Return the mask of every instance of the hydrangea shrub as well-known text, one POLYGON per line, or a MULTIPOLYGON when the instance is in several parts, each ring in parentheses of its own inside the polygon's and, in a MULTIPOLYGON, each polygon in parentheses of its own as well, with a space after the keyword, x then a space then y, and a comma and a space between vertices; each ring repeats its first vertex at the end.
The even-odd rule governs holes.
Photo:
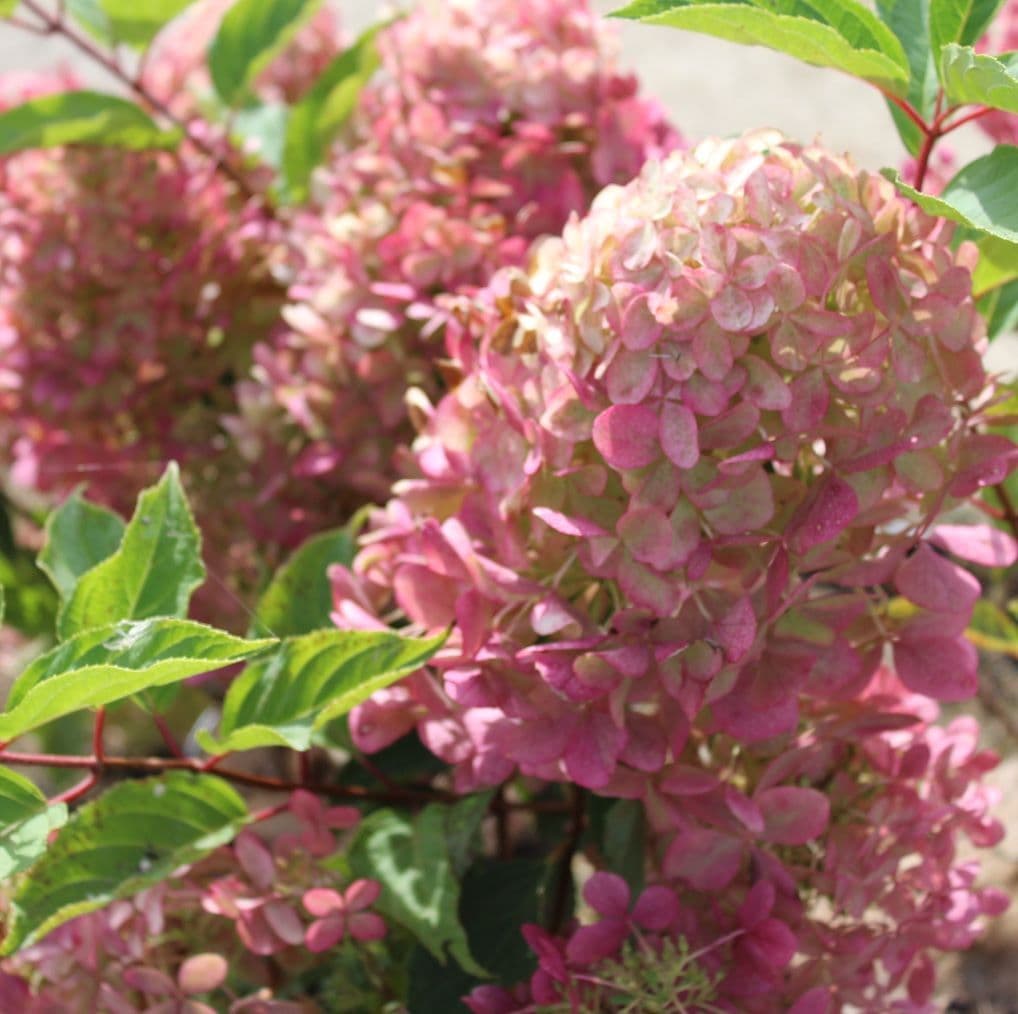
POLYGON ((4 486, 0 573, 10 603, 0 662, 11 688, 0 721, 0 1008, 23 1011, 438 1012, 933 1012, 944 954, 969 950, 1009 905, 974 857, 1002 841, 993 752, 965 707, 981 690, 979 648, 1015 658, 1018 628, 1006 605, 1018 556, 1013 393, 986 365, 989 346, 1013 315, 1018 239, 998 196, 1018 180, 1009 134, 1018 94, 1006 49, 1012 5, 969 11, 931 0, 927 33, 916 37, 898 5, 845 3, 811 17, 741 4, 639 0, 622 15, 759 43, 849 72, 882 90, 912 160, 905 177, 862 171, 847 157, 761 129, 726 139, 685 139, 620 64, 614 35, 584 1, 427 0, 351 40, 332 7, 305 0, 179 0, 143 10, 104 0, 89 9, 22 0, 0 14, 21 31, 61 35, 121 85, 119 94, 86 91, 68 70, 0 79, 0 325, 4 486), (948 180, 939 138, 973 119, 1001 144, 948 180), (44 589, 25 563, 36 550, 44 589))

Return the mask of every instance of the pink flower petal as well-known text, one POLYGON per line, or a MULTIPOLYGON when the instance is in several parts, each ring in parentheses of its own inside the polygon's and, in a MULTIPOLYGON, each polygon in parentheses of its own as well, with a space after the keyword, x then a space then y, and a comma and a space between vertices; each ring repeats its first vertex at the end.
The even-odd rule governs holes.
POLYGON ((664 870, 667 876, 683 879, 696 889, 711 891, 723 889, 732 881, 741 866, 744 850, 742 843, 731 836, 699 827, 691 827, 679 832, 667 852, 664 863, 664 870))
POLYGON ((855 490, 846 482, 831 474, 814 489, 810 498, 790 526, 790 546, 796 553, 804 553, 816 546, 833 539, 858 515, 859 505, 855 490))
POLYGON ((910 690, 938 700, 957 701, 969 699, 978 692, 978 655, 974 646, 963 637, 949 638, 926 637, 915 639, 904 637, 894 645, 895 667, 902 681, 910 690))
POLYGON ((765 824, 763 815, 756 803, 740 791, 729 785, 725 787, 724 795, 725 803, 731 813, 750 831, 758 834, 764 830, 765 824))
POLYGON ((294 907, 286 901, 274 901, 265 906, 262 913, 267 924, 280 940, 289 945, 296 945, 301 942, 304 931, 304 925, 294 907))
POLYGON ((627 935, 626 923, 621 920, 610 919, 591 925, 583 926, 576 930, 567 944, 566 955, 570 961, 585 965, 599 961, 616 953, 627 935))
POLYGON ((741 391, 745 398, 760 409, 782 411, 790 406, 792 399, 792 391, 774 369, 765 360, 753 355, 746 355, 739 361, 748 371, 748 381, 741 391))
POLYGON ((727 331, 738 333, 750 327, 755 317, 755 310, 753 302, 743 290, 732 284, 728 284, 710 303, 710 311, 716 322, 727 331))
POLYGON ((271 852, 261 839, 251 831, 244 830, 238 835, 234 843, 234 850, 239 864, 255 886, 264 889, 268 888, 274 883, 276 876, 276 868, 271 852))
POLYGON ((387 932, 387 927, 382 917, 376 913, 370 912, 358 912, 350 918, 348 925, 351 936, 360 941, 365 942, 383 939, 387 932))
POLYGON ((573 780, 587 788, 597 789, 607 784, 615 770, 617 759, 624 743, 625 733, 605 714, 594 712, 587 715, 585 721, 573 732, 563 757, 566 771, 573 780))
POLYGON ((323 917, 335 912, 342 912, 345 908, 344 898, 335 890, 327 888, 312 888, 305 892, 302 899, 305 909, 313 916, 323 917))
POLYGON ((981 587, 976 578, 959 566, 944 558, 924 542, 899 567, 895 576, 895 583, 898 591, 914 604, 939 612, 969 614, 975 602, 981 594, 981 587))
POLYGON ((667 929, 675 920, 680 912, 677 898, 672 890, 663 886, 650 886, 643 891, 633 909, 631 920, 641 928, 654 932, 661 932, 667 929))
POLYGON ((730 662, 738 662, 749 652, 755 640, 757 631, 757 622, 752 603, 748 596, 743 596, 731 607, 717 623, 714 632, 717 641, 724 651, 726 659, 730 662))
POLYGON ((832 1014, 832 999, 829 987, 819 986, 813 988, 802 994, 789 1010, 789 1014, 832 1014))
POLYGON ((229 964, 221 954, 208 952, 191 956, 182 963, 178 971, 177 979, 181 992, 188 995, 209 992, 218 988, 226 979, 229 969, 229 964))
POLYGON ((639 295, 631 301, 623 313, 621 335, 622 342, 627 348, 637 350, 647 349, 655 343, 661 335, 662 325, 655 318, 648 304, 647 295, 639 295))
POLYGON ((381 883, 375 880, 357 879, 344 891, 345 906, 348 911, 358 911, 370 907, 378 898, 381 892, 381 883))
POLYGON ((616 529, 618 536, 635 559, 661 570, 669 569, 677 563, 675 532, 668 517, 659 508, 631 506, 624 516, 618 520, 616 529))
POLYGON ((568 516, 549 508, 537 507, 532 510, 533 515, 537 517, 554 530, 567 535, 578 537, 604 536, 608 534, 602 527, 593 522, 583 518, 568 516))
POLYGON ((126 985, 147 995, 160 996, 173 995, 177 993, 176 983, 165 973, 157 969, 144 966, 135 966, 124 971, 122 978, 126 985))
POLYGON ((318 953, 328 950, 340 942, 345 934, 345 921, 343 917, 333 916, 324 919, 317 920, 308 927, 304 938, 305 946, 312 952, 318 953))
POLYGON ((627 915, 631 899, 630 889, 623 878, 613 873, 600 871, 593 874, 584 886, 582 895, 588 904, 604 917, 624 919, 627 915))
POLYGON ((776 919, 767 919, 739 941, 737 946, 745 951, 757 965, 772 972, 776 972, 786 967, 795 955, 798 947, 797 938, 785 923, 776 919))
POLYGON ((681 468, 692 468, 700 458, 696 417, 689 408, 676 402, 666 401, 663 405, 659 422, 659 436, 661 447, 672 462, 681 468))
POLYGON ((931 532, 929 541, 958 557, 985 567, 1010 567, 1018 560, 1018 542, 1009 534, 986 525, 959 525, 939 524, 931 532))
POLYGON ((823 833, 830 819, 830 803, 824 794, 815 789, 791 786, 780 786, 764 790, 754 797, 765 819, 764 839, 777 844, 798 845, 811 841, 823 833))
POLYGON ((598 451, 611 466, 618 469, 632 469, 644 467, 657 459, 660 455, 658 432, 659 426, 656 414, 646 405, 615 405, 598 414, 593 425, 593 441, 598 451))
POLYGON ((750 890, 740 906, 737 915, 740 924, 743 928, 751 930, 764 921, 770 914, 774 905, 776 894, 774 886, 769 880, 759 880, 750 890))

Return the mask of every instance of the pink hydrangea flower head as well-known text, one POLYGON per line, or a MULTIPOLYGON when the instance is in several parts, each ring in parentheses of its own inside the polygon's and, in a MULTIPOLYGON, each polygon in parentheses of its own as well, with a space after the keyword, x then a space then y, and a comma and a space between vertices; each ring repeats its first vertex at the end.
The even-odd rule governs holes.
MULTIPOLYGON (((441 687, 416 678, 404 684, 394 731, 414 722, 426 743, 436 722, 457 750, 438 751, 467 786, 504 776, 499 757, 538 777, 566 778, 605 792, 638 793, 639 775, 660 770, 682 753, 691 722, 704 715, 713 729, 752 743, 795 730, 800 696, 849 699, 868 684, 889 642, 908 686, 936 698, 960 699, 974 692, 975 654, 962 635, 974 600, 973 578, 921 539, 940 511, 1008 473, 1017 455, 1012 443, 977 431, 988 383, 980 360, 985 341, 970 292, 970 249, 951 250, 949 225, 922 214, 883 180, 815 148, 801 148, 767 131, 654 161, 627 187, 607 187, 586 216, 537 246, 527 270, 509 269, 457 309, 457 326, 477 350, 472 371, 423 417, 410 475, 364 537, 353 572, 336 572, 337 618, 353 627, 395 605, 419 631, 455 630, 435 664, 441 687), (893 585, 916 607, 906 616, 883 615, 881 585, 893 585)), ((376 700, 370 725, 384 727, 376 700)))
MULTIPOLYGON (((494 0, 436 3, 428 0, 385 29, 377 38, 383 72, 363 89, 352 126, 314 182, 312 207, 295 220, 293 246, 299 263, 286 316, 289 334, 258 351, 256 379, 275 398, 287 433, 300 433, 316 465, 318 483, 331 483, 347 504, 386 496, 394 471, 394 447, 410 437, 406 391, 417 386, 432 395, 444 387, 452 373, 437 333, 447 321, 440 296, 481 286, 502 265, 520 263, 534 237, 559 230, 572 212, 584 212, 600 187, 628 179, 648 157, 674 147, 678 139, 656 105, 638 95, 635 79, 618 68, 615 43, 586 2, 494 0)), ((233 426, 254 440, 266 421, 239 416, 233 426)))
MULTIPOLYGON (((234 382, 249 371, 253 345, 277 327, 284 289, 276 280, 278 228, 258 202, 247 198, 201 154, 185 145, 178 154, 79 148, 24 151, 3 159, 0 169, 0 220, 3 224, 0 335, 4 356, 0 387, 6 454, 14 482, 37 491, 60 496, 84 481, 90 495, 129 515, 139 490, 155 481, 169 460, 178 460, 203 527, 210 562, 218 572, 234 573, 250 567, 251 539, 240 545, 236 504, 255 499, 261 476, 226 439, 222 418, 235 412, 234 382)), ((260 508, 265 529, 286 512, 272 502, 260 508)))

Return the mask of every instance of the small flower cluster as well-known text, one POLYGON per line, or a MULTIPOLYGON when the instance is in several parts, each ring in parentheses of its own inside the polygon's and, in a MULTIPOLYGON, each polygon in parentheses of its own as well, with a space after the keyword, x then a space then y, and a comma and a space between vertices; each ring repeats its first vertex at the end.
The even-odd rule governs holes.
POLYGON ((618 70, 613 42, 586 3, 573 0, 458 0, 423 4, 378 35, 383 76, 362 91, 351 132, 315 181, 316 200, 294 223, 292 245, 301 262, 290 292, 286 336, 257 350, 259 384, 246 386, 241 417, 233 423, 239 438, 257 447, 269 394, 302 440, 294 470, 353 494, 355 502, 388 494, 394 448, 410 434, 404 399, 408 388, 419 386, 433 393, 442 387, 441 347, 434 333, 443 323, 439 297, 485 283, 499 266, 520 263, 532 238, 559 231, 571 212, 583 212, 600 187, 629 179, 647 158, 674 147, 678 139, 655 104, 638 96, 635 78, 618 70))
POLYGON ((286 950, 293 956, 299 947, 313 955, 328 951, 346 939, 363 942, 381 939, 387 930, 380 916, 368 910, 381 890, 376 881, 358 880, 337 891, 336 876, 319 865, 338 848, 335 832, 354 827, 360 816, 352 807, 326 807, 312 794, 297 790, 286 808, 297 829, 276 835, 270 846, 250 829, 242 832, 234 842, 193 867, 178 871, 173 880, 66 923, 4 963, 0 973, 0 1009, 36 1014, 84 1009, 130 1014, 184 1010, 199 1014, 227 1007, 212 1007, 199 997, 230 998, 230 1014, 299 1014, 305 1006, 273 998, 271 990, 257 986, 265 980, 265 959, 286 950), (243 984, 254 990, 242 996, 226 985, 229 971, 231 985, 243 984), (224 917, 236 925, 236 934, 223 933, 224 917), (306 924, 296 901, 313 918, 306 924))
POLYGON ((377 914, 365 911, 378 897, 380 885, 374 881, 356 880, 342 893, 327 885, 335 878, 318 868, 318 861, 335 853, 338 846, 333 831, 353 828, 360 818, 357 810, 350 807, 325 808, 317 797, 300 789, 291 796, 289 811, 301 824, 300 834, 280 834, 269 848, 259 836, 249 831, 240 832, 232 847, 238 869, 203 886, 201 904, 206 912, 234 920, 240 940, 253 955, 272 955, 290 947, 305 945, 312 953, 327 950, 348 937, 361 941, 379 940, 385 933, 385 925, 377 914), (296 902, 298 897, 314 921, 306 927, 296 902))
POLYGON ((678 919, 678 901, 674 892, 663 885, 646 888, 633 906, 630 889, 621 876, 601 872, 593 874, 583 888, 583 900, 601 918, 596 923, 572 926, 568 937, 554 937, 537 925, 525 925, 522 933, 538 959, 538 968, 528 984, 511 991, 495 986, 479 986, 463 1001, 474 1014, 510 1014, 515 1011, 532 1010, 535 1002, 541 1010, 595 1012, 604 1009, 598 1001, 605 996, 621 1001, 643 1000, 645 1005, 626 1009, 661 1009, 702 1010, 713 994, 713 981, 697 966, 696 957, 676 950, 669 932, 678 919), (626 983, 627 973, 636 974, 633 983, 626 983))
POLYGON ((570 1002, 569 1010, 602 1011, 599 1001, 618 997, 627 966, 641 965, 633 986, 663 983, 662 967, 670 964, 672 996, 700 988, 705 1009, 766 1014, 777 1009, 806 1014, 829 1014, 840 1009, 887 1010, 902 986, 911 1011, 927 1010, 934 984, 933 951, 963 950, 973 942, 985 920, 1008 906, 1005 893, 975 886, 978 864, 956 857, 962 838, 984 848, 999 842, 1004 828, 987 814, 995 798, 979 781, 998 762, 994 754, 976 749, 974 721, 958 718, 945 728, 934 724, 938 711, 929 699, 910 693, 886 667, 859 700, 815 709, 804 733, 749 754, 715 737, 700 742, 700 755, 712 750, 723 779, 704 766, 674 764, 649 793, 645 808, 656 838, 661 883, 646 890, 632 908, 629 888, 616 874, 594 873, 584 888, 584 898, 600 919, 554 938, 536 925, 523 930, 539 964, 530 982, 511 990, 480 986, 465 1002, 477 1014, 503 1014, 570 1002), (678 954, 664 951, 678 940, 685 950, 678 954))
POLYGON ((226 448, 218 417, 231 408, 233 380, 248 371, 253 341, 266 336, 276 323, 283 294, 272 273, 273 228, 257 205, 244 200, 231 182, 186 146, 179 154, 74 148, 23 152, 3 160, 0 202, 3 242, 0 251, 0 341, 5 352, 0 397, 14 482, 41 491, 63 492, 98 475, 95 494, 122 511, 130 512, 136 493, 169 459, 192 465, 197 485, 219 477, 226 448))
POLYGON ((977 656, 963 634, 980 587, 951 556, 997 565, 1015 561, 1009 539, 936 522, 941 512, 1007 474, 1017 452, 1008 441, 980 433, 981 409, 988 399, 980 321, 971 304, 968 248, 950 249, 951 230, 899 198, 890 185, 816 149, 801 149, 769 133, 701 146, 647 167, 635 182, 599 194, 589 216, 536 248, 528 271, 504 271, 478 296, 460 301, 453 330, 472 365, 459 385, 430 409, 414 449, 413 470, 364 536, 352 569, 332 569, 337 624, 370 628, 395 606, 416 631, 454 630, 432 667, 356 708, 349 726, 356 745, 370 753, 416 727, 423 744, 452 767, 460 790, 499 783, 513 774, 576 782, 605 796, 642 799, 657 837, 661 877, 681 891, 676 929, 721 977, 718 995, 741 1011, 765 1010, 776 990, 818 1012, 842 990, 865 999, 906 982, 916 997, 926 988, 930 949, 960 947, 1000 901, 973 888, 973 868, 954 863, 953 841, 963 832, 984 846, 998 834, 976 780, 992 760, 973 751, 968 728, 933 729, 910 713, 899 736, 880 737, 885 697, 957 700, 974 694, 977 656), (887 859, 854 897, 844 885, 871 848, 887 859), (862 736, 871 736, 854 772, 848 758, 862 736), (879 668, 889 649, 902 684, 879 668), (802 728, 815 730, 815 741, 794 746, 802 728))
POLYGON ((910 688, 944 700, 972 695, 976 653, 962 635, 979 589, 974 579, 921 537, 941 510, 1005 474, 1016 450, 1008 441, 976 432, 977 404, 987 383, 980 360, 980 321, 972 307, 965 249, 951 251, 948 230, 897 197, 889 184, 824 155, 762 135, 700 148, 649 168, 631 186, 603 191, 589 216, 538 248, 530 274, 503 272, 471 309, 465 331, 481 333, 476 369, 435 408, 414 450, 419 478, 407 479, 365 540, 353 574, 336 572, 337 620, 348 625, 394 602, 414 626, 434 632, 456 622, 459 638, 445 651, 442 695, 416 681, 363 708, 351 725, 360 746, 377 749, 380 712, 390 711, 388 738, 418 721, 423 741, 471 781, 489 784, 517 763, 525 773, 618 790, 681 752, 690 721, 708 707, 712 727, 750 743, 795 728, 800 693, 822 699, 851 698, 868 683, 888 643, 910 688), (906 619, 886 610, 886 589, 894 587, 916 607, 906 619), (443 734, 452 709, 463 729, 443 734))

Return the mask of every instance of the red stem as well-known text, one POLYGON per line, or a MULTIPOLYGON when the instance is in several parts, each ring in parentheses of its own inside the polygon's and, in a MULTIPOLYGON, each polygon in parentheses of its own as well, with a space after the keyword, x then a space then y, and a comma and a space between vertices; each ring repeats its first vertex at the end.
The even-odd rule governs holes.
MULTIPOLYGON (((237 770, 217 768, 216 775, 226 780, 271 791, 290 792, 303 788, 320 795, 342 799, 398 803, 452 802, 458 798, 455 793, 438 790, 390 789, 383 791, 370 790, 362 787, 317 783, 304 785, 298 781, 254 774, 237 770)), ((202 773, 206 770, 206 762, 188 758, 107 757, 101 759, 101 768, 159 774, 171 770, 180 770, 202 773)), ((37 766, 70 769, 94 769, 98 759, 94 756, 74 756, 53 754, 14 752, 7 751, 3 756, 4 763, 17 766, 37 766)))
POLYGON ((94 759, 94 765, 97 776, 100 773, 104 764, 105 754, 103 742, 103 737, 106 715, 106 711, 104 707, 99 707, 95 716, 93 728, 92 743, 94 759))
POLYGON ((925 127, 923 143, 917 161, 917 166, 915 182, 915 189, 922 190, 923 185, 929 166, 930 159, 935 145, 941 135, 938 126, 935 124, 925 127))
MULTIPOLYGON (((949 124, 942 125, 941 134, 949 133, 968 123, 978 119, 993 111, 991 107, 984 106, 978 108, 954 121, 949 124)), ((946 115, 958 111, 955 109, 951 109, 946 115)))
POLYGON ((909 102, 882 89, 879 89, 886 99, 900 109, 921 130, 925 133, 928 129, 927 123, 909 102))
POLYGON ((85 795, 99 783, 99 775, 96 771, 92 771, 83 779, 75 785, 61 793, 47 800, 50 804, 63 803, 68 804, 78 800, 85 795))
POLYGON ((184 752, 165 719, 161 714, 153 713, 151 717, 163 740, 167 748, 173 757, 178 758, 184 758, 184 752))

